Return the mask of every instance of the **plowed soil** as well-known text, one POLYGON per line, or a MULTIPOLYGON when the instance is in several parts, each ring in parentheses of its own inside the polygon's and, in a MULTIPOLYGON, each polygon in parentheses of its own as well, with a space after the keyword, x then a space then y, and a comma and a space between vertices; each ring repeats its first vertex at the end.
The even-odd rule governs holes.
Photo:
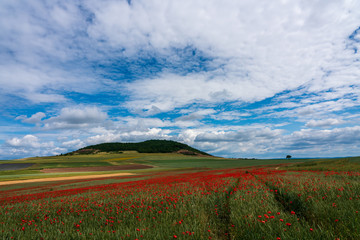
POLYGON ((129 164, 127 165, 116 165, 112 166, 94 167, 88 167, 68 168, 50 168, 41 170, 42 172, 47 173, 59 173, 78 172, 86 172, 101 171, 105 171, 124 170, 131 170, 144 169, 153 168, 152 166, 139 164, 129 164))
POLYGON ((30 163, 11 163, 9 164, 0 164, 0 171, 19 170, 22 169, 29 167, 30 167, 34 164, 30 163))

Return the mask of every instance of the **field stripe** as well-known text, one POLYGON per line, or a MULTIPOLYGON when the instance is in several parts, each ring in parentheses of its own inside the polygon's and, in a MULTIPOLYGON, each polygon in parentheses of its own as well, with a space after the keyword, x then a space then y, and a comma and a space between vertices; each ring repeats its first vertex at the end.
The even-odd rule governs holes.
POLYGON ((73 180, 82 179, 92 179, 103 178, 119 176, 125 176, 136 175, 132 173, 116 173, 114 174, 110 174, 94 175, 76 176, 66 177, 46 178, 37 179, 21 180, 10 181, 0 182, 0 185, 6 185, 28 183, 40 182, 57 181, 73 180))

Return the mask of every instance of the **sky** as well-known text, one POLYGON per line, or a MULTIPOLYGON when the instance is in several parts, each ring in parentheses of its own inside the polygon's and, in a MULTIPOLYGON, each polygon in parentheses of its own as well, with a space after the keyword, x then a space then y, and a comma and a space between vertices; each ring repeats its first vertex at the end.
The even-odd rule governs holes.
POLYGON ((33 156, 44 156, 65 153, 90 145, 106 142, 137 142, 152 139, 164 139, 178 141, 217 156, 240 158, 284 158, 289 154, 295 158, 360 156, 360 2, 355 0, 241 0, 176 0, 172 1, 154 0, 15 0, 1 0, 0 8, 0 159, 14 159, 33 156))

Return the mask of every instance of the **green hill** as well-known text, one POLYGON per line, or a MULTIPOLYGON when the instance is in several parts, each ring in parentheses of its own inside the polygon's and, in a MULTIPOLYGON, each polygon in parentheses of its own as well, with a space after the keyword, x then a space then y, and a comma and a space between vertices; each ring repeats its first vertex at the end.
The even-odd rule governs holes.
POLYGON ((185 144, 180 143, 175 141, 165 140, 149 140, 144 142, 134 143, 122 143, 118 142, 110 143, 104 143, 85 147, 73 152, 67 154, 90 154, 98 152, 111 152, 132 151, 136 151, 140 153, 171 153, 175 152, 186 155, 202 155, 211 156, 206 153, 191 147, 185 144))

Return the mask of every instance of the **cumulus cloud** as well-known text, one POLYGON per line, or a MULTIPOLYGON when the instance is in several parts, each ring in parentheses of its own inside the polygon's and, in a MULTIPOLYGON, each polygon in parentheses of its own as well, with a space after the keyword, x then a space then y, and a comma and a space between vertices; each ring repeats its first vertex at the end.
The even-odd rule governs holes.
POLYGON ((355 116, 354 112, 357 108, 359 106, 360 100, 358 92, 360 91, 360 86, 352 86, 348 87, 343 87, 326 91, 308 94, 306 89, 301 89, 287 93, 280 94, 272 99, 270 103, 263 107, 252 109, 251 113, 269 118, 291 118, 296 119, 301 122, 308 122, 315 119, 333 119, 341 117, 342 118, 355 116))
MULTIPOLYGON (((91 93, 98 90, 101 84, 98 84, 90 73, 83 69, 84 66, 82 61, 77 61, 76 65, 71 62, 78 60, 79 53, 80 49, 76 46, 79 40, 79 36, 86 31, 86 18, 80 7, 74 2, 45 3, 40 1, 33 2, 32 4, 26 1, 2 1, 0 4, 0 27, 2 34, 0 38, 0 43, 2 51, 0 59, 0 93, 5 95, 30 101, 28 104, 65 102, 67 100, 63 91, 71 91, 83 93, 91 93)), ((9 102, 14 101, 14 98, 4 98, 2 103, 6 106, 9 102)))
POLYGON ((23 115, 16 117, 15 120, 21 120, 23 122, 27 123, 36 124, 40 123, 42 119, 46 117, 46 114, 42 112, 39 112, 32 115, 32 116, 28 118, 27 116, 23 115))
POLYGON ((308 127, 327 127, 335 125, 337 125, 345 123, 346 122, 340 119, 324 119, 322 120, 311 120, 308 122, 307 122, 305 126, 308 127))
POLYGON ((164 69, 159 68, 160 74, 147 77, 138 76, 138 80, 125 85, 131 100, 125 105, 132 109, 148 111, 152 114, 173 109, 196 101, 217 102, 237 100, 250 102, 264 99, 282 91, 305 85, 310 92, 355 85, 360 74, 359 62, 354 52, 358 47, 360 13, 354 10, 360 6, 356 1, 339 2, 329 1, 270 1, 262 0, 255 3, 251 1, 234 2, 230 1, 174 1, 165 3, 157 1, 120 1, 109 0, 100 2, 90 1, 82 3, 64 1, 48 4, 30 4, 25 1, 15 2, 3 2, 0 15, 5 21, 0 26, 3 32, 2 45, 7 50, 1 61, 6 63, 0 71, 5 91, 35 102, 51 101, 55 102, 67 100, 61 91, 66 90, 81 92, 96 92, 107 87, 107 79, 92 77, 92 61, 103 63, 116 64, 119 58, 138 58, 138 55, 165 58, 170 62, 164 69), (193 69, 200 69, 196 74, 191 71, 176 74, 178 69, 172 69, 171 62, 186 62, 176 50, 191 48, 206 59, 194 63, 193 69), (195 64, 203 64, 207 66, 198 68, 195 64))
POLYGON ((247 112, 229 111, 224 111, 216 114, 212 114, 211 117, 216 120, 230 120, 228 121, 240 119, 242 118, 251 116, 251 113, 247 112))
POLYGON ((105 134, 98 135, 92 136, 86 139, 85 142, 92 145, 101 143, 106 142, 136 142, 143 141, 151 139, 169 139, 172 137, 168 134, 172 132, 171 131, 165 129, 165 130, 158 128, 149 128, 149 129, 141 131, 134 130, 130 131, 120 132, 112 131, 105 134))
POLYGON ((335 157, 356 155, 360 150, 359 126, 339 128, 318 130, 314 129, 304 129, 288 134, 282 129, 258 128, 251 128, 235 131, 226 131, 214 128, 210 129, 206 129, 188 130, 184 131, 179 135, 183 141, 215 155, 234 157, 260 157, 264 158, 279 157, 285 157, 287 153, 297 157, 314 157, 314 151, 318 157, 335 157))
POLYGON ((129 130, 138 130, 152 128, 152 127, 159 128, 169 127, 174 126, 173 122, 169 120, 163 120, 158 118, 154 118, 148 117, 147 118, 141 117, 133 117, 127 116, 129 117, 118 117, 116 127, 124 131, 129 130))
POLYGON ((36 136, 30 135, 26 135, 22 138, 17 138, 17 137, 7 140, 6 142, 9 146, 16 147, 29 147, 33 148, 42 147, 46 147, 53 146, 53 143, 40 143, 38 138, 36 136))
POLYGON ((61 145, 66 148, 69 149, 73 150, 74 149, 79 149, 83 147, 85 147, 85 143, 81 140, 79 139, 75 139, 73 140, 62 142, 62 144, 61 145))
POLYGON ((193 121, 200 120, 211 114, 215 113, 216 111, 212 109, 204 109, 202 110, 198 110, 187 115, 184 115, 175 119, 175 121, 182 121, 184 122, 189 121, 193 121))
MULTIPOLYGON (((122 122, 122 124, 129 124, 120 128, 113 128, 100 127, 90 128, 85 132, 80 133, 78 130, 71 130, 60 133, 56 141, 45 141, 46 138, 54 139, 48 133, 40 138, 34 135, 27 135, 23 137, 15 137, 7 140, 2 149, 8 151, 8 156, 26 156, 58 154, 67 152, 78 149, 85 146, 106 142, 137 142, 152 139, 165 139, 179 141, 208 152, 214 155, 230 157, 259 157, 264 158, 279 157, 283 157, 287 154, 291 154, 295 157, 314 157, 315 152, 317 156, 330 157, 354 155, 360 150, 360 130, 359 126, 337 128, 331 129, 304 129, 290 133, 283 129, 266 127, 261 125, 229 126, 204 126, 191 129, 181 129, 170 126, 139 128, 132 124, 122 122)), ((53 133, 54 136, 59 134, 53 133)))
POLYGON ((107 113, 103 112, 98 107, 92 107, 86 106, 84 107, 77 107, 71 108, 67 107, 62 109, 61 110, 58 116, 52 117, 43 121, 44 123, 43 129, 64 129, 79 128, 91 126, 98 124, 102 124, 108 117, 107 113))
POLYGON ((303 130, 293 132, 291 135, 286 137, 286 138, 290 144, 285 145, 287 149, 300 150, 316 150, 318 151, 325 150, 324 154, 331 155, 329 154, 336 153, 340 148, 344 155, 347 151, 351 152, 355 151, 359 151, 360 145, 360 126, 354 126, 352 127, 337 128, 329 130, 324 130, 302 129, 303 130), (348 148, 350 145, 352 148, 350 151, 348 148))
POLYGON ((270 97, 279 92, 305 85, 310 92, 339 88, 357 83, 356 79, 360 74, 355 54, 345 50, 349 35, 358 27, 355 20, 359 18, 358 13, 349 14, 348 10, 353 9, 355 3, 320 2, 315 4, 311 2, 299 2, 286 3, 282 1, 255 3, 246 2, 236 3, 227 1, 220 4, 212 1, 198 2, 194 5, 171 3, 151 6, 152 11, 147 11, 150 3, 138 1, 131 6, 124 7, 125 3, 109 1, 105 5, 113 10, 95 11, 96 23, 93 27, 94 36, 106 36, 107 41, 121 46, 125 45, 125 49, 150 48, 162 49, 186 46, 190 43, 193 48, 201 50, 206 56, 211 56, 211 61, 216 67, 205 72, 177 75, 164 73, 157 77, 130 82, 127 87, 131 97, 128 107, 150 109, 155 106, 164 111, 198 101, 212 102, 237 100, 246 101, 257 101, 270 97), (115 8, 124 8, 125 14, 117 17, 115 8), (124 35, 135 40, 124 43, 124 35), (138 19, 148 19, 145 24, 138 19), (221 16, 225 11, 227 18, 221 16), (347 64, 343 62, 345 57, 347 64))
POLYGON ((132 110, 145 109, 147 110, 155 107, 163 111, 170 111, 176 108, 183 107, 194 102, 199 103, 214 103, 235 100, 249 101, 252 102, 261 100, 268 97, 272 97, 276 92, 284 90, 281 86, 278 88, 269 82, 265 83, 254 84, 251 79, 245 80, 231 76, 213 77, 208 73, 201 73, 197 74, 189 74, 185 76, 180 76, 172 74, 165 74, 159 78, 139 80, 125 85, 130 94, 130 100, 125 106, 132 110), (218 94, 220 93, 227 93, 225 94, 218 94))
POLYGON ((52 141, 42 141, 36 136, 29 134, 22 137, 16 137, 6 140, 2 147, 2 151, 0 151, 0 157, 7 158, 17 158, 34 156, 56 155, 66 150, 66 149, 55 146, 55 143, 52 141))
POLYGON ((223 130, 214 128, 210 129, 200 132, 193 137, 194 145, 202 148, 214 154, 219 154, 223 155, 232 156, 225 153, 227 152, 231 152, 233 156, 238 155, 242 156, 251 152, 254 157, 262 153, 269 152, 276 149, 276 146, 274 145, 281 137, 283 130, 279 129, 272 129, 265 127, 260 128, 254 127, 249 126, 249 128, 241 128, 237 130, 223 130))
POLYGON ((224 131, 216 132, 204 133, 200 134, 195 138, 195 142, 241 142, 256 141, 260 139, 272 139, 277 136, 281 134, 281 130, 272 130, 268 128, 263 128, 265 129, 257 129, 233 131, 226 132, 224 131))

